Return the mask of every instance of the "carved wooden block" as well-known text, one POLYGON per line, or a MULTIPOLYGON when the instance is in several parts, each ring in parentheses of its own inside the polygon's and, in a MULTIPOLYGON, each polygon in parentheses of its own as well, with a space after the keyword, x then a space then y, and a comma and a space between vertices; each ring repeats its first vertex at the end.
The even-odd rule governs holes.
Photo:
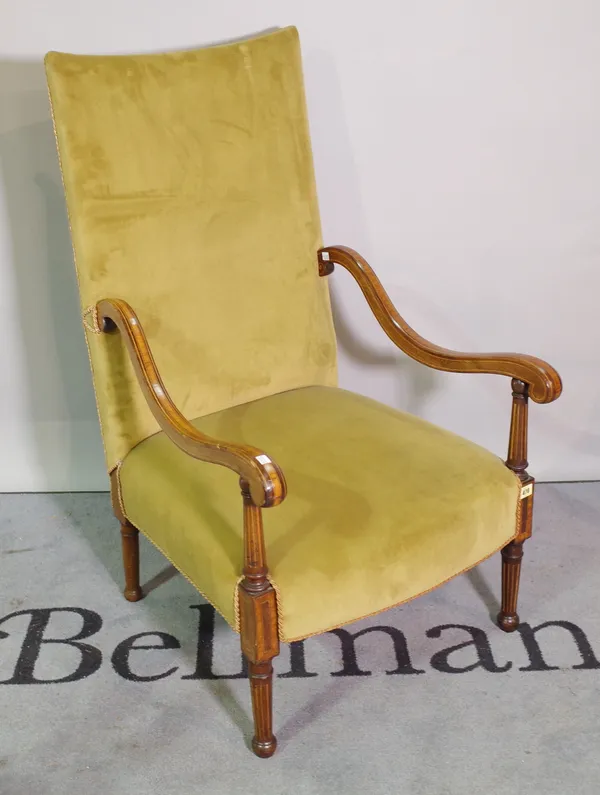
POLYGON ((264 662, 279 654, 279 641, 277 627, 277 609, 274 589, 270 586, 260 594, 249 594, 242 584, 239 589, 239 599, 241 639, 242 652, 250 662, 257 663, 264 662))
MULTIPOLYGON (((531 537, 532 533, 533 506, 534 500, 534 491, 529 495, 521 500, 519 525, 518 532, 515 542, 522 543, 531 537)), ((530 485, 534 487, 535 481, 533 476, 522 482, 524 487, 530 485)))

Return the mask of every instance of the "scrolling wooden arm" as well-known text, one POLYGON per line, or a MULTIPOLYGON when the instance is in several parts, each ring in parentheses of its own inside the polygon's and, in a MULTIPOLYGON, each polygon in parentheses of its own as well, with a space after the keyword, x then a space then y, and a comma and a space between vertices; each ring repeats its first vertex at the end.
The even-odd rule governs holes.
POLYGON ((532 535, 532 517, 535 479, 527 473, 528 397, 539 403, 550 403, 560 396, 562 389, 561 377, 547 362, 531 356, 511 353, 493 353, 489 354, 456 352, 434 345, 416 333, 399 314, 369 264, 356 251, 344 246, 321 248, 318 253, 319 274, 325 276, 332 272, 335 263, 340 264, 352 274, 381 326, 391 340, 408 355, 421 363, 436 369, 454 372, 485 373, 511 376, 512 396, 512 407, 508 453, 505 464, 522 481, 515 538, 502 549, 502 602, 497 624, 505 631, 512 632, 519 626, 517 603, 523 544, 532 535))
POLYGON ((107 333, 120 331, 128 351, 142 391, 150 408, 160 427, 172 441, 189 455, 199 460, 224 466, 238 473, 247 484, 253 504, 258 507, 272 507, 282 502, 286 494, 286 483, 282 470, 264 453, 255 447, 216 440, 198 431, 179 411, 168 394, 155 363, 143 329, 134 311, 125 301, 118 299, 106 299, 99 302, 96 307, 102 330, 107 333))
POLYGON ((484 373, 504 375, 517 379, 528 385, 529 396, 537 403, 549 403, 558 398, 562 390, 561 379, 555 369, 542 360, 532 356, 510 353, 469 353, 452 351, 429 342, 414 331, 399 314, 371 267, 356 251, 344 246, 333 246, 320 249, 318 253, 319 273, 324 276, 332 273, 334 263, 340 264, 349 271, 357 282, 377 320, 390 339, 405 353, 417 361, 433 368, 450 372, 484 373))

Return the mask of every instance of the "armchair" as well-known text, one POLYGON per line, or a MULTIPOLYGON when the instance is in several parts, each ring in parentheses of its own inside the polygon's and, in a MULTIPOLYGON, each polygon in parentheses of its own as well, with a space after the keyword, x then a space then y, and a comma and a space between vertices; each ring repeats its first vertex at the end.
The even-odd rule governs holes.
POLYGON ((239 633, 248 667, 255 727, 253 752, 269 758, 277 748, 272 723, 272 663, 281 642, 297 641, 406 602, 440 585, 498 551, 502 551, 502 602, 497 624, 506 632, 518 628, 517 600, 523 543, 531 534, 534 480, 527 472, 527 398, 546 404, 561 395, 561 379, 550 365, 529 355, 457 353, 426 342, 401 318, 368 263, 348 247, 322 245, 296 30, 288 28, 252 39, 199 50, 153 55, 95 57, 48 53, 46 66, 85 325, 115 514, 121 525, 126 599, 141 600, 138 541, 141 530, 239 633), (383 330, 398 347, 419 362, 444 371, 498 373, 512 378, 512 415, 507 464, 479 446, 410 415, 339 388, 327 277, 338 264, 354 276, 383 330))

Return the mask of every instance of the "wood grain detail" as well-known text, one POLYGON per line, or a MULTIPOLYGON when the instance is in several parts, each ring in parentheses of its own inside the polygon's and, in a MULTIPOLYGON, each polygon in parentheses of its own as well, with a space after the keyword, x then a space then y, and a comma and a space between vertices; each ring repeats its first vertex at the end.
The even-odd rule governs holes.
POLYGON ((240 634, 242 650, 248 661, 259 662, 267 660, 279 654, 279 641, 277 631, 277 617, 275 593, 271 586, 264 592, 258 595, 248 593, 242 583, 240 587, 239 599, 240 615, 240 634))

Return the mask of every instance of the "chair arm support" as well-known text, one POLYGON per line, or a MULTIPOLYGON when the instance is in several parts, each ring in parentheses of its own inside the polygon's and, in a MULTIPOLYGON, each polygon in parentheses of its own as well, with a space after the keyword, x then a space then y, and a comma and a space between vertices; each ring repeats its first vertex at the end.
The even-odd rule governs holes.
POLYGON ((419 362, 433 368, 451 372, 484 373, 504 375, 520 380, 529 385, 529 395, 536 403, 550 403, 560 396, 562 389, 561 379, 556 370, 544 361, 533 356, 511 353, 473 353, 457 352, 435 345, 417 334, 398 312, 371 267, 356 251, 344 246, 333 246, 320 249, 318 253, 319 273, 324 276, 332 273, 334 262, 347 269, 357 282, 377 320, 390 339, 407 355, 419 362))
POLYGON ((119 299, 104 299, 97 303, 96 308, 101 330, 107 333, 120 332, 132 362, 138 381, 148 405, 161 428, 172 441, 185 452, 196 459, 224 466, 236 472, 248 483, 253 503, 258 507, 272 507, 282 502, 286 494, 286 483, 282 470, 263 451, 250 446, 216 440, 200 432, 185 418, 172 401, 160 376, 140 321, 128 303, 119 299))

